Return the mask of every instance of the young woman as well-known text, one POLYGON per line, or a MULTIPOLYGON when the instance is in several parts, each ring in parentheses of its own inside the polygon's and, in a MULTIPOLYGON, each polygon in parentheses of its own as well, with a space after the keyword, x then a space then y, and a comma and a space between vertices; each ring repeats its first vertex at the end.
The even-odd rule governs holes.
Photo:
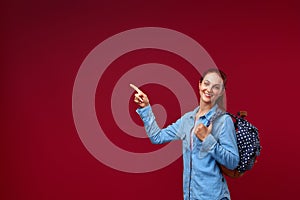
POLYGON ((174 123, 161 130, 157 124, 146 94, 133 85, 130 86, 137 91, 133 100, 141 107, 136 110, 143 121, 147 133, 152 143, 159 144, 176 140, 182 140, 183 144, 183 162, 184 160, 183 182, 184 200, 217 200, 230 199, 230 195, 226 181, 219 166, 220 164, 230 169, 234 169, 238 165, 239 157, 234 126, 231 116, 223 115, 216 120, 211 124, 210 120, 217 111, 224 110, 224 98, 226 79, 226 75, 221 71, 217 69, 210 69, 203 74, 199 84, 200 101, 198 107, 184 115, 174 123))

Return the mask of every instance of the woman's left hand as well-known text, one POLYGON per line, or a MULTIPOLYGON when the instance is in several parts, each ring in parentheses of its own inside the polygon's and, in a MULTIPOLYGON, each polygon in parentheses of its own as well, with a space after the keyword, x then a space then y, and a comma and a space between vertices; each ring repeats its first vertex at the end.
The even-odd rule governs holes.
POLYGON ((196 127, 194 132, 197 137, 199 140, 204 141, 205 138, 211 133, 212 127, 212 123, 207 127, 203 124, 201 123, 196 127))

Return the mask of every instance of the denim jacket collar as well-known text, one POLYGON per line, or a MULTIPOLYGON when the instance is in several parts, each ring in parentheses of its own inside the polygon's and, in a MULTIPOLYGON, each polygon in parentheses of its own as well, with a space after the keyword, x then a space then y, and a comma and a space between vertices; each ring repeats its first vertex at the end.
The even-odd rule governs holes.
MULTIPOLYGON (((201 116, 205 118, 208 120, 212 119, 211 118, 219 107, 216 103, 204 116, 201 116)), ((196 115, 200 108, 200 106, 196 107, 191 113, 190 118, 195 118, 196 115)))

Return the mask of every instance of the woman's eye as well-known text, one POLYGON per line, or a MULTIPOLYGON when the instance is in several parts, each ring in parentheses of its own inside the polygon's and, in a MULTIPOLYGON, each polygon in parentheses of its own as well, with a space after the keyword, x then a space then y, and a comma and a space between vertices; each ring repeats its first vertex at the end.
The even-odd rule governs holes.
POLYGON ((214 86, 213 89, 220 90, 220 86, 214 86))

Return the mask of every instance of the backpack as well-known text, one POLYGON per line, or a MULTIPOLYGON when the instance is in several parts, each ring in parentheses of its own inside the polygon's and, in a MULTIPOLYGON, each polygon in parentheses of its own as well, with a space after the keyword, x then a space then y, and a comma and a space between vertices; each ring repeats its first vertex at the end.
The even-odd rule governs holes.
POLYGON ((235 120, 234 124, 236 131, 236 136, 239 155, 240 158, 238 166, 233 170, 228 169, 224 166, 220 165, 222 172, 226 175, 230 177, 235 178, 242 176, 245 172, 252 169, 254 165, 257 161, 257 158, 260 154, 261 148, 258 130, 255 126, 248 122, 244 117, 247 116, 247 112, 243 111, 239 112, 237 116, 228 112, 224 112, 220 111, 215 114, 209 122, 212 122, 222 115, 226 114, 230 116, 235 120))

